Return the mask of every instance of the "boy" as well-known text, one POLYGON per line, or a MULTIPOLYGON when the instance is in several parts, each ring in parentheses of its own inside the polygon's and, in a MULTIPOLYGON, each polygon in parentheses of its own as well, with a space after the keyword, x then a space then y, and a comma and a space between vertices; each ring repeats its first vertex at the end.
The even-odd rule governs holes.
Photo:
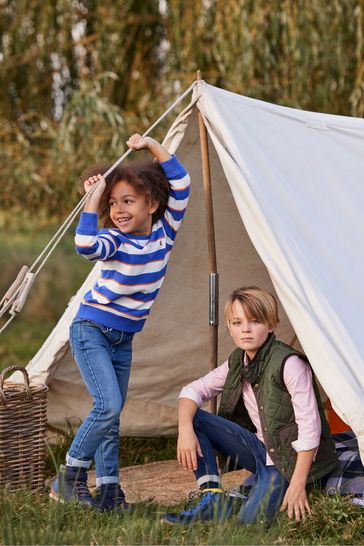
POLYGON ((278 308, 274 297, 265 290, 252 286, 235 289, 225 306, 225 322, 237 348, 223 364, 200 379, 191 383, 181 390, 179 404, 179 432, 177 448, 177 460, 185 469, 194 471, 202 495, 200 503, 194 508, 178 514, 165 514, 164 521, 168 523, 190 524, 196 521, 207 521, 217 517, 231 516, 232 499, 223 495, 214 449, 238 468, 245 468, 254 474, 254 481, 252 489, 238 516, 239 523, 253 523, 261 519, 270 521, 280 508, 287 511, 289 517, 300 521, 310 511, 305 484, 316 482, 328 474, 337 464, 335 451, 310 367, 305 356, 275 338, 274 329, 278 322, 278 308), (222 392, 218 417, 199 409, 200 405, 222 392))

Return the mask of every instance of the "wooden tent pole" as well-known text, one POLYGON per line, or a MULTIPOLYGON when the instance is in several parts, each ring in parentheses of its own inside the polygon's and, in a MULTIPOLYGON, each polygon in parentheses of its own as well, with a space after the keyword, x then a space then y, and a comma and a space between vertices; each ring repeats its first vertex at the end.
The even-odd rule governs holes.
MULTIPOLYGON (((202 115, 198 112, 199 131, 201 151, 203 183, 204 189, 206 218, 208 246, 209 268, 209 342, 210 350, 209 361, 211 370, 217 367, 218 351, 218 323, 219 319, 218 314, 218 280, 216 250, 214 221, 212 191, 210 169, 207 130, 202 115)), ((209 402, 209 409, 212 413, 216 413, 217 405, 215 398, 209 402)), ((197 72, 197 80, 201 80, 201 73, 199 69, 197 72)))

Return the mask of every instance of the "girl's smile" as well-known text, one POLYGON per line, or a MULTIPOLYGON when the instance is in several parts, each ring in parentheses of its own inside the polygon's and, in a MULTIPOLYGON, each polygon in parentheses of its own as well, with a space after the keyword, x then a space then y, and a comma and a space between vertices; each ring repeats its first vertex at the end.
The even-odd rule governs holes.
POLYGON ((126 233, 130 233, 136 235, 148 236, 150 234, 152 225, 152 215, 158 207, 158 203, 149 203, 144 194, 138 194, 131 185, 124 181, 119 181, 114 186, 111 192, 109 201, 110 213, 110 219, 117 228, 126 233))

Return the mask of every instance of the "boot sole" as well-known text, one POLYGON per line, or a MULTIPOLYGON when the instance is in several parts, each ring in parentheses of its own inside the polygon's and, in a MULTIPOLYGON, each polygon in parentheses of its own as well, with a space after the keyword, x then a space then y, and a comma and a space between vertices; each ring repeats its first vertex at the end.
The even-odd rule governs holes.
POLYGON ((206 524, 213 522, 213 520, 202 521, 197 519, 193 521, 187 522, 183 522, 179 521, 173 522, 165 518, 160 518, 160 523, 169 525, 170 526, 179 526, 188 527, 193 525, 197 523, 201 523, 206 524))
POLYGON ((178 525, 178 523, 175 523, 168 520, 164 518, 161 518, 160 521, 160 523, 169 525, 171 526, 178 525))
POLYGON ((54 501, 61 503, 65 503, 65 500, 61 498, 53 491, 52 490, 49 494, 49 498, 50 498, 54 501))

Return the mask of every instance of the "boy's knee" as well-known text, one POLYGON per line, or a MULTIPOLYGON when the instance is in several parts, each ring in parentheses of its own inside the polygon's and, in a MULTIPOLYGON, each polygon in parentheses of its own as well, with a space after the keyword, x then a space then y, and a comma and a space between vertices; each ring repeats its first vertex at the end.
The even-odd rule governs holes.
POLYGON ((201 424, 200 419, 200 413, 201 411, 202 410, 198 409, 195 414, 192 422, 193 426, 194 429, 196 430, 200 425, 201 424))
POLYGON ((195 414, 194 418, 193 419, 193 426, 194 430, 199 430, 203 426, 204 416, 207 412, 203 411, 205 410, 198 409, 195 414))
POLYGON ((284 490, 287 488, 288 484, 287 480, 284 477, 274 465, 266 467, 264 475, 260 480, 265 482, 267 487, 271 490, 284 490))

